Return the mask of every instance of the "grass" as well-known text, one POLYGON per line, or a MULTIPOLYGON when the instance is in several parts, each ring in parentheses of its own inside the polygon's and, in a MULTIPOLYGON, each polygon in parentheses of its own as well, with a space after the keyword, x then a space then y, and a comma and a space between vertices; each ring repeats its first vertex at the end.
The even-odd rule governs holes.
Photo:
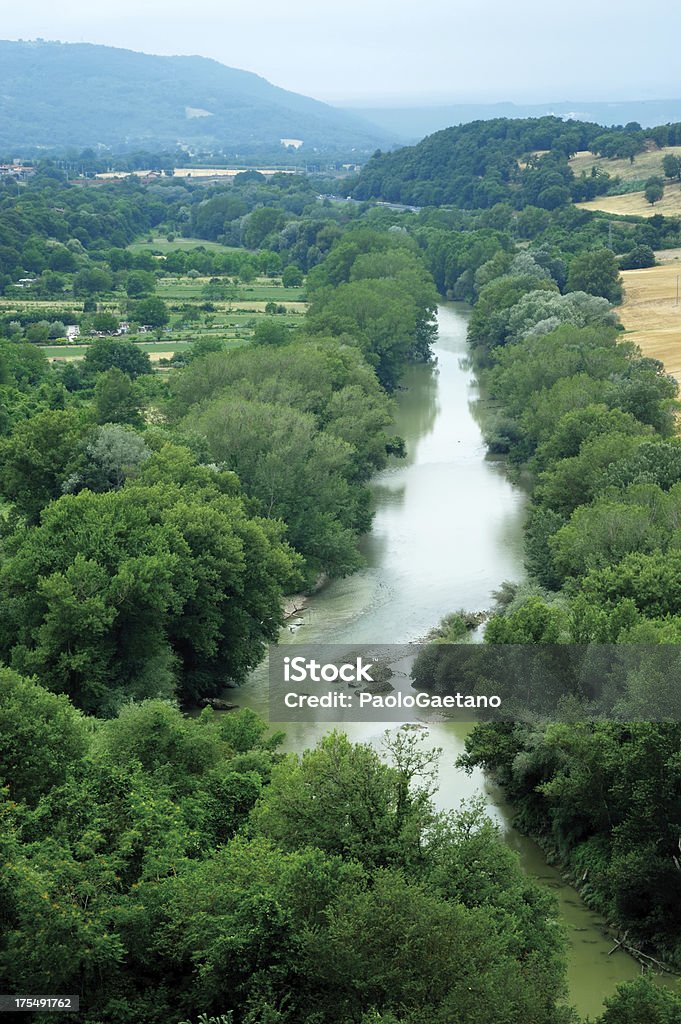
POLYGON ((640 191, 614 196, 605 196, 586 202, 575 204, 578 208, 594 211, 600 211, 611 214, 644 217, 651 217, 657 214, 668 215, 681 215, 681 186, 677 183, 665 184, 665 193, 663 199, 653 205, 649 204, 645 197, 644 192, 640 191))
POLYGON ((667 250, 657 256, 663 261, 660 266, 641 270, 624 271, 622 275, 625 289, 625 300, 619 312, 624 327, 630 337, 641 349, 644 355, 661 360, 667 371, 681 381, 681 250, 667 250), (677 304, 677 281, 679 286, 679 304, 677 304))
MULTIPOLYGON (((190 347, 192 343, 201 338, 216 338, 225 341, 229 348, 238 347, 249 342, 257 323, 265 317, 265 306, 270 300, 286 307, 286 312, 274 315, 277 323, 293 328, 301 325, 307 306, 303 300, 304 292, 302 288, 284 289, 280 283, 269 278, 260 278, 250 284, 239 284, 234 300, 212 300, 213 309, 209 312, 202 309, 206 300, 202 292, 209 278, 172 277, 159 279, 157 293, 167 302, 171 321, 158 342, 149 335, 130 337, 142 350, 148 352, 154 362, 190 347), (198 312, 198 320, 190 321, 186 315, 185 306, 194 307, 198 312)), ((88 340, 76 345, 47 345, 40 348, 50 360, 75 361, 83 358, 88 346, 88 340)), ((34 312, 39 309, 45 320, 54 319, 50 314, 54 302, 31 299, 11 300, 11 312, 20 314, 22 310, 34 312)), ((98 301, 98 309, 112 312, 122 319, 126 317, 127 298, 119 293, 112 293, 98 301)), ((61 303, 60 308, 68 307, 71 302, 61 303)), ((2 305, 0 299, 0 312, 8 312, 2 305)))
POLYGON ((141 239, 130 244, 126 247, 133 253, 138 253, 155 250, 164 255, 174 251, 195 249, 201 246, 208 251, 243 251, 233 247, 225 246, 219 243, 198 238, 177 237, 171 242, 164 236, 154 236, 151 240, 141 239))
POLYGON ((620 177, 623 182, 645 180, 654 175, 665 176, 661 166, 664 156, 668 154, 681 155, 681 146, 673 146, 660 149, 654 149, 637 155, 632 164, 628 158, 622 159, 614 159, 599 157, 588 151, 579 151, 570 161, 570 166, 577 177, 583 172, 590 174, 593 167, 607 172, 612 177, 620 177))

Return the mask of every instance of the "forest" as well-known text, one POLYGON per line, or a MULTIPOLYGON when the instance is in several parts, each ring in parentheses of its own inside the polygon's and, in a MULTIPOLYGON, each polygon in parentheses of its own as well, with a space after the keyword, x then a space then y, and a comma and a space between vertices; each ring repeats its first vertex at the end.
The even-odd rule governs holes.
MULTIPOLYGON (((480 805, 439 813, 434 802, 436 756, 407 728, 387 735, 382 752, 332 732, 301 757, 282 754, 282 738, 248 710, 221 715, 202 705, 245 678, 280 632, 284 598, 361 568, 360 538, 372 525, 370 477, 405 448, 394 427, 394 401, 408 365, 430 360, 439 295, 471 302, 470 356, 495 405, 487 445, 532 484, 526 539, 528 582, 503 586, 485 636, 487 644, 676 643, 679 630, 676 542, 681 465, 676 435, 677 383, 623 337, 617 315, 622 260, 679 242, 680 225, 672 218, 609 220, 563 203, 538 203, 538 181, 444 207, 436 193, 419 213, 327 201, 322 181, 247 172, 229 186, 166 181, 76 185, 47 160, 27 184, 5 183, 0 192, 0 659, 0 775, 3 822, 0 882, 0 988, 81 993, 84 1024, 177 1024, 213 1018, 219 1024, 451 1024, 576 1024, 565 983, 565 941, 552 896, 528 878, 480 805), (281 297, 234 337, 205 319, 230 316, 252 283, 281 297), (175 333, 184 321, 197 336, 162 364, 151 360, 139 328, 175 333), (77 325, 84 339, 74 360, 54 357, 64 341, 58 326, 77 325), (295 318, 276 312, 295 288, 306 310, 295 318), (126 315, 131 331, 119 337, 103 318, 126 315), (163 299, 164 289, 181 284, 188 299, 163 299)), ((633 722, 477 726, 463 767, 483 766, 505 786, 523 828, 539 839, 580 886, 584 899, 629 933, 632 944, 678 968, 679 726, 639 720, 658 680, 642 680, 628 694, 633 722)), ((624 986, 607 1002, 600 1024, 673 1024, 681 1012, 679 996, 643 980, 624 986)), ((507 125, 509 152, 495 142, 496 122, 460 135, 483 156, 497 145, 499 180, 512 151, 574 145, 551 123, 507 125)), ((465 152, 434 158, 472 173, 465 152)))

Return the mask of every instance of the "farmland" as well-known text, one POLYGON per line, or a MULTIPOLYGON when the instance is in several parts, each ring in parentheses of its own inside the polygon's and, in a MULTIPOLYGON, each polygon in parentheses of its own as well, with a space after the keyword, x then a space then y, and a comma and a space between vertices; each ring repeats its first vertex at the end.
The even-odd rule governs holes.
POLYGON ((600 157, 589 151, 578 151, 568 163, 577 177, 583 172, 590 174, 593 168, 608 173, 612 178, 618 177, 624 182, 643 181, 654 175, 663 176, 662 163, 664 156, 669 154, 681 156, 681 146, 670 146, 661 149, 652 148, 635 156, 633 162, 626 158, 621 159, 600 157))
POLYGON ((625 299, 620 312, 620 317, 625 328, 646 356, 661 360, 669 373, 681 380, 681 298, 677 301, 677 284, 681 287, 681 251, 669 251, 657 255, 664 260, 659 266, 645 269, 633 270, 623 272, 625 299))
MULTIPOLYGON (((188 348, 199 338, 220 339, 229 347, 239 347, 249 341, 258 323, 272 316, 281 325, 294 329, 301 323, 307 307, 302 288, 283 288, 280 279, 261 277, 250 283, 225 285, 225 298, 216 296, 207 301, 206 291, 211 279, 207 277, 172 276, 158 279, 157 295, 164 300, 169 312, 169 323, 153 332, 130 336, 156 363, 188 348)), ((29 298, 25 296, 0 299, 0 316, 39 316, 46 321, 54 320, 64 309, 72 310, 74 321, 82 316, 83 302, 73 298, 59 302, 29 298)), ((47 357, 59 361, 72 361, 82 359, 87 348, 87 335, 77 344, 48 344, 41 347, 47 357)), ((126 296, 114 292, 100 296, 98 311, 111 313, 123 322, 126 318, 126 296)))
POLYGON ((681 215, 681 187, 678 183, 666 184, 663 198, 653 205, 647 202, 643 190, 619 195, 601 196, 593 200, 576 204, 579 208, 591 211, 600 211, 610 214, 626 216, 651 217, 655 215, 676 216, 681 215))

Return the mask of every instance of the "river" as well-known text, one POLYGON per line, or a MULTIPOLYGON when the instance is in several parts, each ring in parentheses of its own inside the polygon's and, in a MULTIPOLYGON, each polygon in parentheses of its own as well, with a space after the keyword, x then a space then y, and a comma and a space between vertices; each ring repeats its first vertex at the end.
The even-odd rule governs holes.
MULTIPOLYGON (((480 400, 475 378, 466 363, 467 310, 451 304, 440 306, 435 366, 413 366, 406 375, 398 400, 397 432, 406 439, 407 459, 395 460, 372 482, 377 506, 372 532, 362 542, 367 567, 351 577, 331 583, 313 597, 300 617, 283 631, 282 642, 339 643, 404 643, 422 638, 445 614, 460 608, 475 611, 491 607, 493 591, 504 581, 522 579, 522 532, 526 501, 524 493, 509 481, 502 462, 487 457, 479 424, 480 400)), ((601 918, 587 909, 575 891, 564 883, 557 870, 548 865, 539 847, 511 827, 509 811, 501 795, 479 771, 469 776, 454 766, 470 727, 464 723, 444 722, 429 725, 431 744, 442 748, 438 802, 443 809, 457 807, 462 799, 484 794, 490 815, 500 824, 506 841, 517 852, 527 873, 555 893, 570 938, 568 976, 571 1001, 582 1015, 596 1016, 618 983, 639 976, 638 964, 621 951, 608 956, 613 943, 601 918)), ((262 665, 239 691, 237 701, 268 717, 266 668, 262 665)), ((286 749, 301 751, 313 745, 329 726, 323 723, 286 723, 286 749)), ((357 723, 346 729, 354 741, 377 741, 385 729, 375 723, 357 723)))

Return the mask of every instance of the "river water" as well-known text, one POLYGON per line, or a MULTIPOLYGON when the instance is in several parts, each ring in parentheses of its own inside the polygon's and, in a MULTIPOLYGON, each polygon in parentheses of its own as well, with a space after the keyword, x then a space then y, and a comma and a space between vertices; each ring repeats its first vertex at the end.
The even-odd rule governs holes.
MULTIPOLYGON (((403 391, 399 393, 396 431, 407 441, 407 459, 395 460, 372 482, 377 508, 372 531, 362 542, 367 567, 349 578, 333 582, 313 597, 301 616, 283 631, 281 642, 396 644, 420 639, 449 612, 462 608, 472 611, 490 608, 493 592, 502 581, 522 579, 522 532, 526 501, 523 492, 509 482, 502 462, 488 459, 479 424, 481 405, 475 379, 466 362, 467 312, 454 304, 440 306, 436 365, 412 367, 405 376, 403 391)), ((502 796, 479 771, 469 776, 454 766, 471 726, 450 721, 429 724, 430 742, 443 750, 437 801, 442 808, 456 808, 462 799, 484 795, 490 815, 500 824, 506 842, 517 852, 526 872, 555 893, 570 940, 568 977, 571 1001, 583 1015, 596 1016, 618 983, 639 976, 638 964, 621 951, 608 956, 613 943, 601 918, 587 909, 575 891, 563 882, 558 871, 547 864, 538 846, 515 831, 502 796)), ((238 692, 239 706, 248 706, 268 718, 268 687, 266 666, 261 666, 238 692)), ((285 723, 286 749, 300 752, 309 747, 330 727, 325 723, 285 723)), ((368 721, 344 727, 353 740, 376 742, 386 727, 368 721)))

